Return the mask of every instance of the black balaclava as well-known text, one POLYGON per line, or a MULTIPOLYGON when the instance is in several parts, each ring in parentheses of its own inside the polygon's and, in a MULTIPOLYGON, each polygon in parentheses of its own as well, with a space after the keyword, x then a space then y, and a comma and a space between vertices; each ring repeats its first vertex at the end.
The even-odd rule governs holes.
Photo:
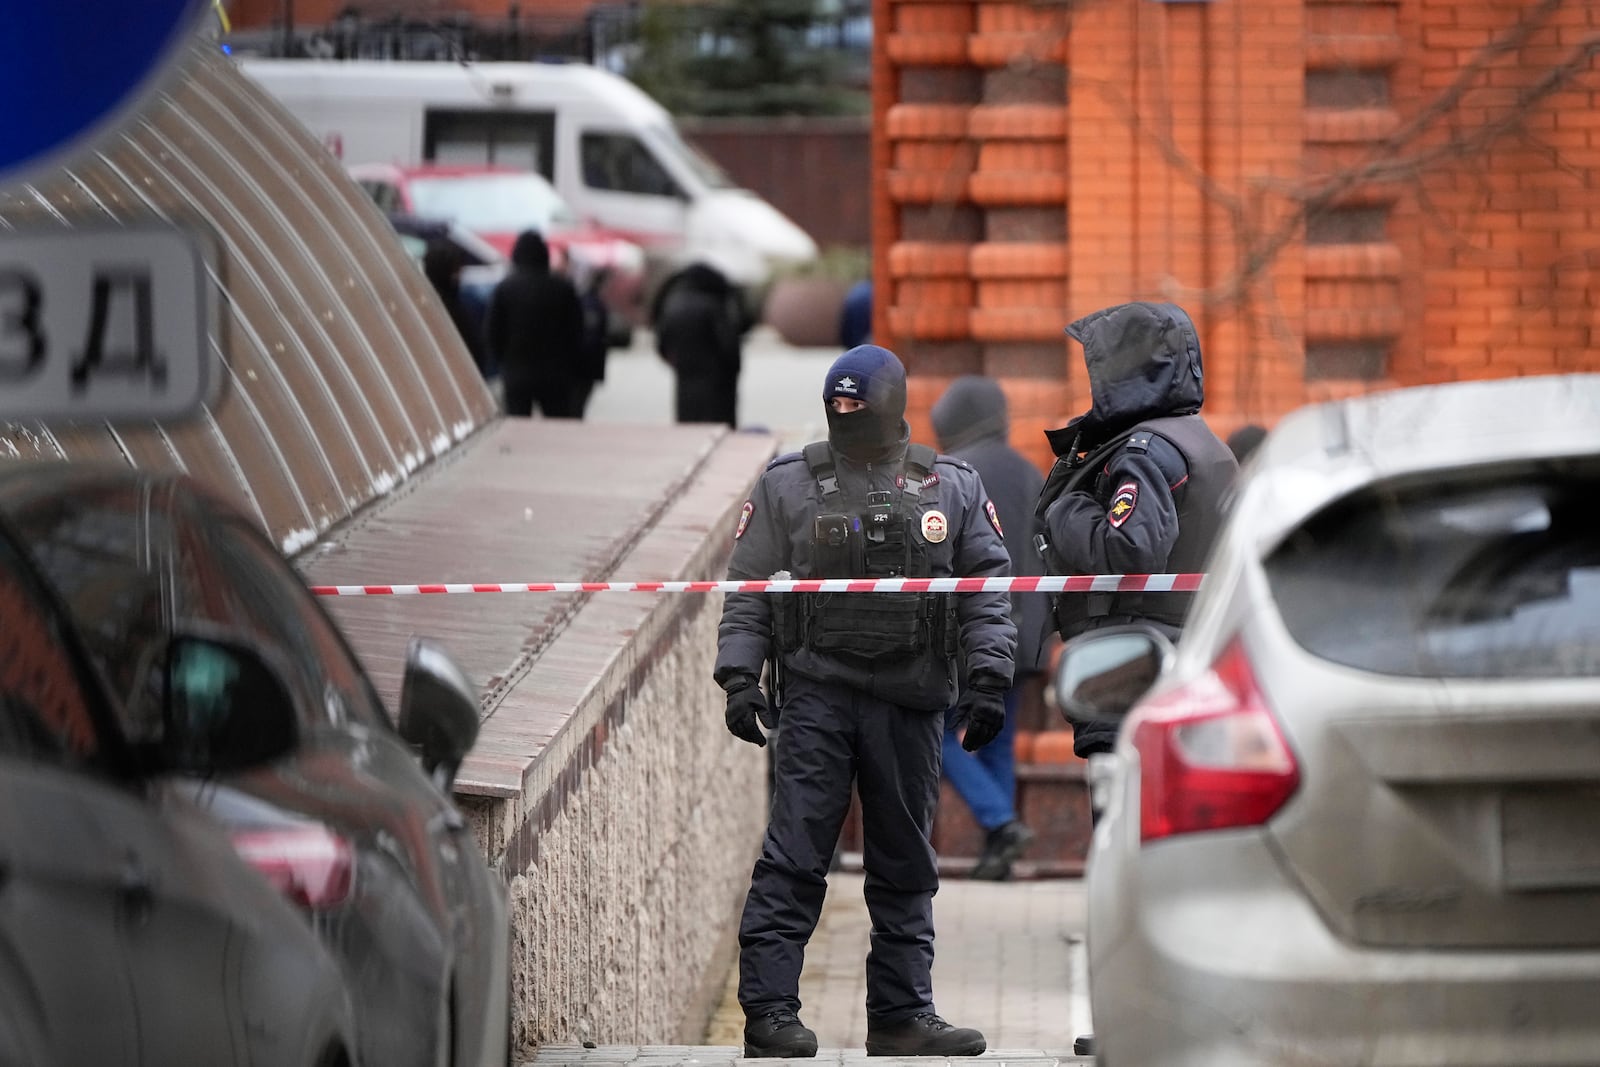
POLYGON ((889 459, 908 439, 909 429, 904 420, 906 401, 906 371, 892 351, 866 343, 850 349, 832 364, 825 379, 823 397, 829 429, 829 443, 834 450, 854 462, 871 463, 889 459), (831 402, 837 396, 863 401, 868 406, 858 411, 840 414, 832 409, 831 402))

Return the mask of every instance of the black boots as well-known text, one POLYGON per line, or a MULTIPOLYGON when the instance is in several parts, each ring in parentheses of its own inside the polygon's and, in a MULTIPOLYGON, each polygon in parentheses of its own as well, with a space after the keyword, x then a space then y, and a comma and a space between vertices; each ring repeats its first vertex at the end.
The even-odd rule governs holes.
POLYGON ((986 1041, 982 1033, 974 1029, 954 1027, 933 1012, 924 1012, 895 1024, 878 1024, 869 1020, 866 1047, 868 1056, 978 1056, 986 1050, 986 1041))
POLYGON ((775 1009, 747 1019, 744 1030, 744 1054, 746 1058, 807 1058, 816 1056, 818 1045, 815 1033, 801 1023, 795 1012, 787 1009, 775 1009))
POLYGON ((988 832, 984 850, 970 876, 973 880, 986 880, 1003 881, 1010 877, 1012 866, 1033 840, 1034 833, 1019 820, 1013 820, 988 832))

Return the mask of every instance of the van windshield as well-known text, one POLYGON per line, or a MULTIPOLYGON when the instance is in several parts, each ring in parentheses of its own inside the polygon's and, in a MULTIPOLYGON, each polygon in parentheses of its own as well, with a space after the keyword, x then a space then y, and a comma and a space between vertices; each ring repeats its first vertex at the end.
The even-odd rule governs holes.
POLYGON ((698 180, 713 189, 728 189, 737 187, 736 183, 712 160, 697 148, 683 139, 678 130, 670 124, 654 127, 654 134, 676 155, 682 160, 698 180))
POLYGON ((532 228, 544 233, 559 232, 577 227, 579 218, 545 178, 533 173, 491 173, 486 174, 434 175, 410 179, 408 187, 413 212, 422 217, 450 220, 468 230, 483 233, 515 233, 532 228))

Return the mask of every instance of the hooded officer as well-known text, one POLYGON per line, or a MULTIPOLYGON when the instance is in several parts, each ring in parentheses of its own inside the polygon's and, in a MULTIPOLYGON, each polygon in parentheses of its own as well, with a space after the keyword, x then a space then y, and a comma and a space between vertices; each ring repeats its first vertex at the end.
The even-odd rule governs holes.
MULTIPOLYGON (((933 950, 932 900, 939 878, 930 836, 939 792, 943 710, 954 703, 967 724, 966 745, 976 749, 993 738, 1004 724, 1004 695, 1012 679, 1015 634, 1007 594, 864 593, 801 595, 729 594, 721 621, 715 679, 728 692, 727 724, 734 736, 765 746, 759 722, 776 725, 769 707, 782 714, 783 728, 775 734, 774 785, 769 825, 740 924, 740 1002, 746 1014, 745 1056, 812 1056, 817 1038, 797 1017, 802 955, 822 910, 829 866, 855 783, 862 802, 867 905, 875 932, 866 964, 867 1051, 879 1055, 978 1055, 986 1046, 979 1031, 951 1026, 935 1013, 931 990, 933 950), (778 682, 770 705, 757 682, 769 658, 778 682)), ((729 569, 730 579, 766 579, 781 571, 799 578, 1007 575, 1010 565, 998 522, 976 473, 961 461, 908 441, 905 370, 892 351, 862 344, 834 361, 823 386, 829 438, 771 462, 741 512, 729 569)))
MULTIPOLYGON (((1198 415, 1203 401, 1203 372, 1197 332, 1187 313, 1171 304, 1136 302, 1105 308, 1072 323, 1065 332, 1082 344, 1092 400, 1091 410, 1046 434, 1058 459, 1041 495, 1038 511, 1046 525, 1045 562, 1055 574, 1201 572, 1223 517, 1225 496, 1238 468, 1233 454, 1198 415)), ((1062 594, 1056 601, 1056 625, 1064 639, 1107 625, 1141 621, 1176 638, 1193 596, 1188 593, 1062 594)), ((1074 749, 1081 757, 1112 750, 1119 722, 1075 722, 1074 749)))

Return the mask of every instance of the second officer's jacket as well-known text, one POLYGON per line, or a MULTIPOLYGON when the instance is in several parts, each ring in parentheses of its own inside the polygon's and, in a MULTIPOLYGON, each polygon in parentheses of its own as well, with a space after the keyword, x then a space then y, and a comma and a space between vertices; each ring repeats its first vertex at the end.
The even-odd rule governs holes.
MULTIPOLYGON (((959 682, 977 681, 1003 690, 1011 684, 1016 637, 1008 593, 954 593, 955 654, 935 646, 907 659, 864 661, 853 655, 819 651, 804 644, 780 652, 784 669, 791 674, 855 687, 875 697, 905 707, 940 710, 956 703, 959 682)), ((815 574, 813 552, 815 520, 825 509, 823 488, 801 452, 776 458, 762 474, 738 521, 728 577, 734 580, 767 579, 779 574, 801 578, 839 576, 815 574)), ((975 471, 957 458, 939 455, 923 480, 908 530, 927 560, 928 573, 909 577, 1005 576, 1011 569, 998 518, 975 471)), ((740 673, 757 677, 774 648, 774 603, 792 594, 731 594, 725 599, 714 678, 721 684, 740 673)), ((907 476, 903 445, 893 458, 877 464, 855 464, 841 455, 834 456, 839 498, 858 509, 872 491, 900 499, 900 479, 907 476)), ((877 596, 869 593, 837 596, 877 596)))
MULTIPOLYGON (((1061 429, 1046 432, 1059 459, 1041 499, 1048 542, 1046 562, 1055 574, 1198 572, 1203 568, 1222 518, 1224 496, 1237 471, 1236 460, 1198 414, 1203 400, 1203 377, 1198 335, 1187 313, 1172 305, 1133 303, 1111 307, 1073 323, 1068 332, 1083 343, 1092 409, 1061 429), (1077 488, 1053 495, 1060 476, 1077 488)), ((1057 625, 1069 639, 1092 624, 1139 618, 1180 626, 1193 594, 1065 594, 1058 600, 1057 625)))

